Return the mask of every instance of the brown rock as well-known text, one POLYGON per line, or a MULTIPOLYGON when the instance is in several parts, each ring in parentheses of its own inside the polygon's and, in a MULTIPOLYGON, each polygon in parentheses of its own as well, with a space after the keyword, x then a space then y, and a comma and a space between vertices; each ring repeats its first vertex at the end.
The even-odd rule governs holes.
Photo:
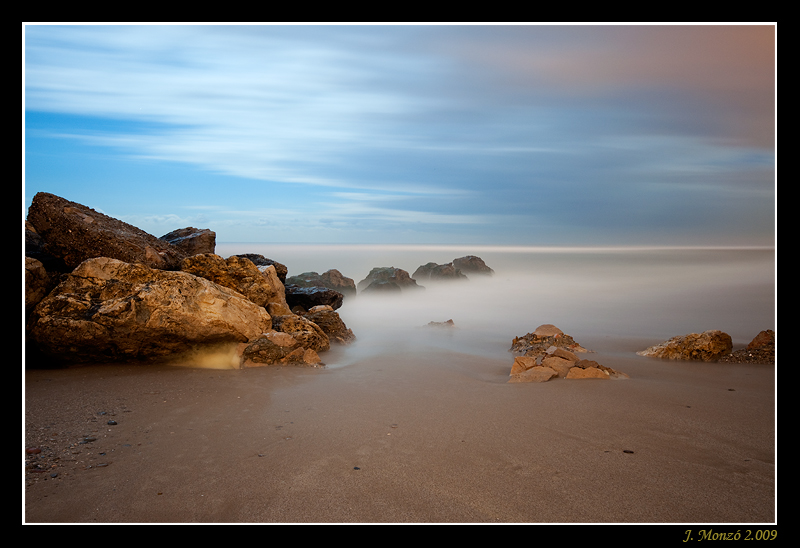
POLYGON ((83 262, 35 307, 30 320, 30 335, 42 352, 56 358, 73 361, 119 361, 131 359, 157 359, 205 345, 246 342, 271 328, 271 320, 266 310, 245 298, 239 293, 188 273, 152 269, 142 264, 133 264, 102 257, 83 262))
POLYGON ((181 260, 186 256, 180 249, 138 228, 79 204, 48 193, 35 194, 28 212, 28 220, 44 243, 42 247, 44 252, 63 261, 70 270, 89 258, 108 257, 129 263, 141 263, 150 267, 165 270, 178 270, 181 260))
POLYGON ((553 356, 546 356, 542 361, 541 365, 548 367, 556 371, 559 377, 566 377, 569 371, 573 366, 575 362, 561 357, 553 356))
POLYGON ((287 306, 284 287, 278 278, 273 266, 268 266, 262 271, 251 260, 232 255, 227 260, 218 255, 211 253, 207 253, 185 258, 181 264, 181 270, 210 280, 217 284, 239 292, 256 304, 266 308, 269 303, 287 306))
POLYGON ((300 345, 307 349, 312 349, 318 352, 323 352, 330 349, 330 339, 322 329, 315 323, 304 317, 296 315, 290 315, 288 316, 277 316, 273 317, 273 328, 278 331, 290 334, 300 345))
POLYGON ((215 232, 208 229, 199 229, 191 227, 187 227, 173 231, 165 235, 160 238, 179 248, 187 256, 191 256, 199 254, 214 253, 216 236, 215 232))
POLYGON ((715 361, 732 352, 732 339, 728 334, 718 330, 710 330, 699 334, 693 333, 683 336, 677 336, 657 345, 652 346, 637 353, 638 355, 675 360, 688 360, 715 361))
POLYGON ((570 369, 566 377, 568 379, 585 379, 590 378, 605 379, 609 379, 610 375, 606 372, 596 367, 586 367, 586 368, 575 366, 570 369))
POLYGON ((511 383, 538 382, 546 382, 557 376, 557 372, 549 367, 535 366, 522 372, 512 375, 508 382, 511 383))
POLYGON ((337 312, 331 307, 327 305, 323 305, 313 307, 303 316, 321 328, 323 332, 327 335, 330 341, 339 344, 351 344, 356 338, 352 330, 348 328, 337 312))

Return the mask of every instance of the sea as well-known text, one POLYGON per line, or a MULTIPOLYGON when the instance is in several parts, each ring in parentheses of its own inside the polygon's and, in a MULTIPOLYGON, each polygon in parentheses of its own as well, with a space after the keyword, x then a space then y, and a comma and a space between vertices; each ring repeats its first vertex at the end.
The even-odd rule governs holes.
POLYGON ((387 295, 363 293, 346 299, 338 312, 348 327, 354 331, 358 342, 339 354, 336 361, 342 365, 392 350, 436 348, 487 356, 506 356, 514 337, 525 335, 543 324, 553 324, 585 347, 600 347, 607 351, 632 352, 679 335, 718 329, 731 335, 735 349, 745 346, 762 330, 777 328, 776 249, 769 247, 570 247, 430 245, 362 245, 248 243, 217 243, 216 253, 222 256, 255 252, 287 266, 289 276, 335 269, 358 284, 374 267, 397 267, 412 275, 419 266, 432 262, 442 265, 469 254, 480 257, 494 272, 491 276, 468 275, 469 280, 441 282, 418 280, 419 290, 387 295), (452 320, 453 327, 437 329, 427 324, 452 320))

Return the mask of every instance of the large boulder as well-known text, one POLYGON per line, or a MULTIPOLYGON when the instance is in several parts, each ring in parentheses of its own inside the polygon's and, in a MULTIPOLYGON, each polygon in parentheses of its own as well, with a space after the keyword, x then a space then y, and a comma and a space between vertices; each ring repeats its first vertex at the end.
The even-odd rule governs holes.
POLYGON ((42 251, 63 261, 69 271, 86 260, 98 257, 107 257, 130 263, 141 263, 153 268, 165 270, 178 270, 186 253, 171 244, 127 223, 98 212, 88 207, 48 193, 39 192, 35 195, 30 206, 27 219, 43 242, 42 251))
POLYGON ((232 256, 227 259, 212 253, 208 253, 185 258, 181 264, 181 270, 210 280, 215 283, 239 292, 256 304, 270 310, 270 303, 288 309, 285 293, 285 288, 278 278, 273 266, 266 267, 262 270, 248 259, 237 256, 232 256))
POLYGON ((274 267, 279 279, 284 284, 288 283, 286 281, 288 272, 288 268, 283 264, 258 254, 238 254, 237 257, 246 258, 250 260, 258 267, 263 270, 265 267, 272 266, 274 267))
POLYGON ((469 278, 451 263, 443 264, 438 264, 430 262, 417 268, 412 276, 414 280, 440 280, 444 281, 457 280, 465 280, 469 278))
POLYGON ((365 279, 361 280, 357 286, 358 291, 363 291, 390 292, 394 293, 410 289, 420 289, 423 287, 418 285, 416 280, 411 277, 407 271, 393 267, 376 267, 372 269, 365 279))
POLYGON ((494 274, 494 270, 487 266, 481 258, 473 255, 469 255, 461 258, 454 259, 452 263, 455 268, 466 274, 490 275, 494 274))
POLYGON ((682 336, 676 336, 664 342, 650 347, 636 353, 639 355, 674 360, 696 360, 709 362, 718 360, 724 356, 730 354, 732 349, 732 340, 730 335, 719 330, 710 330, 700 333, 692 333, 682 336))
POLYGON ((141 264, 133 264, 110 258, 101 257, 84 261, 35 307, 30 320, 30 336, 45 356, 72 361, 121 361, 131 359, 159 359, 210 345, 247 342, 272 329, 271 319, 266 310, 237 292, 186 272, 164 271, 141 264))
POLYGON ((164 235, 160 238, 179 248, 187 256, 209 253, 215 253, 216 237, 216 233, 208 229, 199 229, 191 227, 187 227, 173 231, 164 235))
POLYGON ((58 279, 47 272, 43 264, 38 260, 31 257, 25 257, 25 307, 26 317, 29 315, 37 304, 46 297, 55 286, 54 280, 58 279))

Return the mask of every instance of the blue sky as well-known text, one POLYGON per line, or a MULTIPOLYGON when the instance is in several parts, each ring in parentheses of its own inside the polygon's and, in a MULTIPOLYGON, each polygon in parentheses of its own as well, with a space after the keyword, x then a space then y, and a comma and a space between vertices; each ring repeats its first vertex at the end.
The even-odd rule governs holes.
POLYGON ((486 244, 511 245, 775 245, 776 217, 776 25, 393 25, 25 25, 24 32, 24 208, 38 191, 51 192, 126 221, 158 236, 185 226, 214 229, 218 242, 486 244))

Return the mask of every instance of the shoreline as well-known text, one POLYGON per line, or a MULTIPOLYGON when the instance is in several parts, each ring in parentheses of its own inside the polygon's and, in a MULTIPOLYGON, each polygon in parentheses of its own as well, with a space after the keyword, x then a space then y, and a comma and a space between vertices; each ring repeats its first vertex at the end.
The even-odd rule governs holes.
POLYGON ((559 381, 537 384, 507 384, 512 355, 492 357, 465 354, 442 348, 396 348, 349 361, 350 348, 336 349, 322 359, 331 365, 323 369, 280 367, 226 370, 173 366, 100 365, 25 371, 26 447, 41 446, 52 455, 41 462, 57 465, 44 472, 25 472, 25 520, 30 523, 774 523, 776 519, 775 446, 775 366, 667 361, 636 356, 620 341, 593 353, 591 358, 630 375, 631 379, 559 381))

